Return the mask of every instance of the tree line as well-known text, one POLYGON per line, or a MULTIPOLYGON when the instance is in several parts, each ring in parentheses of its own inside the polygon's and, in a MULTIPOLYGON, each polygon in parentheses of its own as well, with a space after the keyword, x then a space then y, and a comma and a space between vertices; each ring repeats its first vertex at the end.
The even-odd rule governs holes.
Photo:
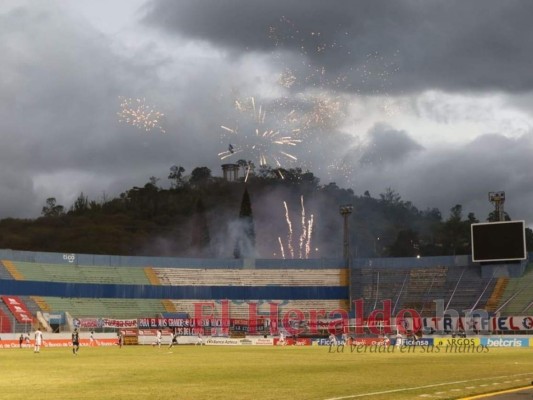
MULTIPOLYGON (((315 212, 310 258, 338 258, 342 256, 342 218, 339 213, 339 205, 350 204, 354 209, 349 218, 351 255, 357 257, 402 257, 470 254, 470 225, 481 221, 471 212, 465 212, 460 204, 454 205, 445 216, 436 208, 420 210, 409 201, 404 200, 393 188, 385 188, 383 192, 374 197, 367 191, 361 196, 355 195, 352 189, 339 188, 335 182, 324 184, 311 172, 299 168, 287 169, 262 166, 256 170, 249 162, 240 162, 240 167, 247 176, 231 182, 213 175, 208 167, 196 167, 188 175, 182 166, 171 166, 165 182, 152 176, 143 187, 133 187, 114 198, 90 199, 82 192, 69 208, 59 204, 54 197, 47 199, 40 217, 33 219, 7 218, 0 220, 0 248, 20 250, 103 254, 223 258, 242 257, 281 258, 280 248, 290 235, 287 231, 287 207, 284 214, 282 200, 293 205, 292 225, 298 227, 305 211, 296 207, 305 202, 308 213, 315 212)), ((526 231, 527 250, 533 252, 533 233, 529 227, 526 231)), ((493 211, 483 220, 496 221, 498 216, 493 211)), ((301 233, 295 231, 293 238, 296 246, 301 233)))

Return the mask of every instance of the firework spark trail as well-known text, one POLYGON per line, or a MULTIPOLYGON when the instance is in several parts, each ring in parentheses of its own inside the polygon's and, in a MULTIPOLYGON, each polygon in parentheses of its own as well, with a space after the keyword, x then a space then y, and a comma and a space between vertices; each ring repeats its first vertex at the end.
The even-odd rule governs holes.
MULTIPOLYGON (((302 209, 301 214, 301 233, 299 239, 299 259, 309 258, 311 250, 311 243, 314 220, 313 214, 311 214, 309 219, 306 220, 306 214, 303 195, 302 195, 300 200, 302 209)), ((293 232, 292 225, 287 204, 284 200, 285 218, 288 226, 287 245, 291 258, 294 259, 293 232)), ((280 237, 277 238, 280 245, 282 256, 285 260, 285 251, 280 237)))
POLYGON ((305 258, 309 258, 310 253, 311 249, 311 240, 312 236, 314 219, 314 215, 312 213, 308 222, 307 237, 305 258))
POLYGON ((249 161, 246 166, 245 168, 246 172, 244 182, 246 183, 248 180, 249 175, 252 168, 251 162, 249 161))
POLYGON ((286 221, 288 226, 289 231, 288 236, 288 249, 292 258, 294 258, 294 250, 292 244, 292 237, 293 233, 292 228, 292 224, 289 215, 288 206, 287 208, 287 204, 284 200, 283 205, 284 203, 286 221))
POLYGON ((145 99, 136 99, 120 97, 121 102, 120 106, 122 110, 116 114, 120 117, 119 122, 124 122, 140 129, 143 129, 147 132, 156 129, 160 130, 163 133, 167 133, 160 124, 160 121, 164 114, 145 104, 145 99))
POLYGON ((303 254, 302 254, 304 243, 307 233, 307 231, 305 221, 305 209, 303 199, 303 194, 301 197, 301 209, 302 209, 301 213, 301 217, 302 231, 300 236, 299 253, 301 259, 303 254))
POLYGON ((278 237, 278 240, 280 247, 281 254, 283 259, 285 259, 285 254, 284 247, 282 242, 281 237, 278 237))

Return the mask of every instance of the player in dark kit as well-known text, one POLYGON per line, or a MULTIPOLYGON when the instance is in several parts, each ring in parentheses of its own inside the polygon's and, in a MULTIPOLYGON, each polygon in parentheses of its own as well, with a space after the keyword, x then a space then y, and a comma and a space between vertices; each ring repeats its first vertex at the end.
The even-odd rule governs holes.
POLYGON ((172 348, 174 344, 178 345, 178 336, 179 336, 177 332, 175 331, 173 336, 172 339, 171 344, 170 342, 169 348, 172 348))
POLYGON ((72 334, 72 347, 73 345, 72 351, 74 355, 78 355, 77 354, 79 350, 79 333, 77 328, 76 327, 74 331, 72 334))

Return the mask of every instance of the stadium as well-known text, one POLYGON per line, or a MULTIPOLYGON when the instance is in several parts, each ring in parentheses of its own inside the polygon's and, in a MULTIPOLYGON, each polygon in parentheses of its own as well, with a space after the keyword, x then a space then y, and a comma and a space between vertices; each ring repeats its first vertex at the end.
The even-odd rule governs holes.
MULTIPOLYGON (((79 329, 82 349, 76 368, 96 368, 89 363, 109 357, 111 365, 126 353, 148 361, 157 352, 156 366, 164 356, 176 356, 180 365, 185 354, 192 370, 207 362, 199 375, 210 374, 210 361, 225 365, 234 372, 221 378, 230 389, 209 396, 216 398, 253 398, 247 381, 251 379, 264 398, 287 396, 294 398, 409 398, 420 397, 453 398, 528 385, 533 375, 529 358, 533 320, 531 316, 533 268, 524 247, 520 247, 518 261, 509 255, 483 254, 478 242, 479 252, 464 256, 357 259, 196 259, 52 253, 0 250, 0 327, 0 347, 7 350, 14 372, 34 356, 34 331, 39 328, 43 332, 44 344, 39 356, 50 357, 50 366, 59 363, 58 369, 70 368, 71 332, 79 329), (319 368, 308 376, 283 381, 275 372, 267 379, 269 369, 284 371, 284 379, 298 368, 319 368), (350 375, 350 369, 365 378, 364 384, 350 375), (253 367, 240 369, 239 362, 252 362, 253 367), (339 371, 339 363, 356 364, 339 371), (173 335, 177 336, 177 346, 169 346, 173 335), (482 257, 503 257, 486 263, 482 257), (156 340, 159 329, 163 337, 159 345, 156 340), (310 380, 315 372, 321 377, 310 380)), ((202 398, 214 390, 185 387, 178 388, 185 398, 202 398)), ((14 388, 7 398, 24 398, 24 392, 14 388)), ((140 377, 137 384, 150 392, 151 384, 140 377)), ((97 388, 89 388, 86 395, 101 396, 97 388)), ((127 398, 124 394, 113 392, 113 398, 127 398)), ((72 390, 55 383, 65 394, 72 390)), ((166 359, 161 369, 169 369, 166 359)), ((121 388, 120 379, 112 384, 121 388)))

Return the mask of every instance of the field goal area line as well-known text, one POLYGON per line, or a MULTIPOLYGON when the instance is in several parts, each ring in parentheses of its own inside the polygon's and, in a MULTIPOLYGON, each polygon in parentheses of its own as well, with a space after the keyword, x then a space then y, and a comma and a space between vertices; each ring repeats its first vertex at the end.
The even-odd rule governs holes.
POLYGON ((494 379, 498 379, 515 377, 529 375, 533 375, 531 371, 530 373, 525 373, 509 375, 501 376, 480 378, 469 380, 464 380, 448 382, 440 383, 438 384, 426 385, 408 388, 395 389, 384 391, 366 393, 360 394, 329 398, 324 400, 341 400, 358 398, 377 395, 387 394, 413 390, 431 388, 462 383, 467 383, 485 380, 494 379))

